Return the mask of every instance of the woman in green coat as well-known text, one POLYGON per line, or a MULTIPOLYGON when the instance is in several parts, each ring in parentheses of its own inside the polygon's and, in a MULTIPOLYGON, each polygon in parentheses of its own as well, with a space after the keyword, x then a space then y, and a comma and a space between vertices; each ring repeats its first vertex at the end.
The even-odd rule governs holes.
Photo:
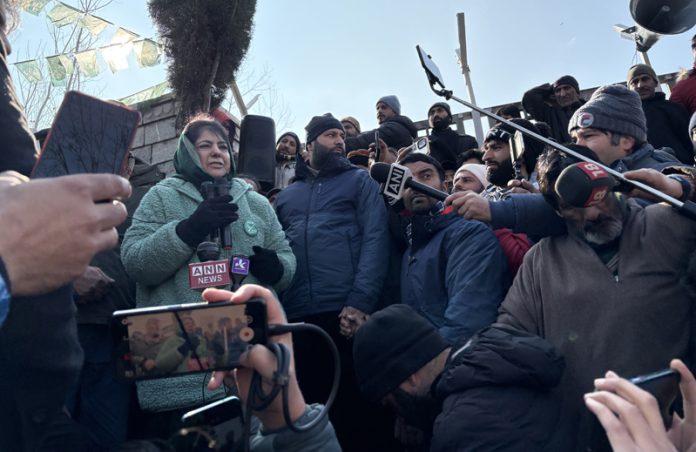
MULTIPOLYGON (((202 301, 200 292, 189 288, 188 264, 199 262, 195 249, 213 231, 225 226, 231 230, 232 246, 231 254, 249 256, 250 272, 243 282, 259 284, 276 291, 283 291, 290 283, 294 275, 296 262, 289 244, 273 210, 266 198, 253 191, 247 183, 234 177, 235 170, 226 130, 211 117, 196 117, 186 127, 180 137, 174 159, 175 175, 160 182, 144 196, 122 243, 121 250, 123 263, 128 273, 137 283, 137 307, 161 306, 202 301), (229 194, 204 200, 200 190, 203 182, 223 177, 230 182, 229 194)), ((148 411, 168 411, 175 416, 181 409, 202 405, 223 394, 210 392, 206 390, 207 379, 202 374, 138 382, 138 396, 141 407, 148 411)))

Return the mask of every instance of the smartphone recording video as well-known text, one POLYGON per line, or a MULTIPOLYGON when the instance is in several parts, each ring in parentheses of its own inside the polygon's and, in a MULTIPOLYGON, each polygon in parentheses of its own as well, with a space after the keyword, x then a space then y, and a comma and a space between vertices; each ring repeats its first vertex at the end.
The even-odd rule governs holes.
POLYGON ((251 344, 267 343, 266 307, 262 300, 252 300, 244 304, 220 303, 202 303, 118 311, 113 314, 112 324, 117 376, 123 379, 161 378, 215 370, 228 370, 239 366, 240 355, 246 351, 251 344))

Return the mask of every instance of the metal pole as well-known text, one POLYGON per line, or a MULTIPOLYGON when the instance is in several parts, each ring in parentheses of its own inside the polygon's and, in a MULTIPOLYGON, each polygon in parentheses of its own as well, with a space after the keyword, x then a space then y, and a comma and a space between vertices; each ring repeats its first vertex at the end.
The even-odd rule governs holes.
POLYGON ((242 117, 247 116, 248 112, 247 108, 244 102, 240 91, 235 81, 230 82, 230 87, 234 98, 239 110, 242 117))
MULTIPOLYGON (((465 21, 465 17, 464 13, 457 13, 457 18, 460 49, 460 63, 467 87, 469 98, 474 105, 476 101, 471 81, 470 73, 470 69, 468 65, 466 46, 465 21)), ((481 117, 477 110, 472 113, 472 121, 473 121, 476 138, 479 143, 483 143, 483 132, 481 122, 481 117)))

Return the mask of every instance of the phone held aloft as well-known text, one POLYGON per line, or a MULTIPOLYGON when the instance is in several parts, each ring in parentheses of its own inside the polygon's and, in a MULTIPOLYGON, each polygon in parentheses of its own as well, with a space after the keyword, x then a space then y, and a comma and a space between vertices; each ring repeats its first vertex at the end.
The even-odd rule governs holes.
POLYGON ((266 344, 268 336, 266 308, 264 300, 255 299, 242 304, 224 302, 187 304, 127 310, 114 312, 112 319, 112 330, 117 377, 124 379, 137 379, 160 378, 217 370, 227 370, 239 367, 239 357, 253 344, 266 344))

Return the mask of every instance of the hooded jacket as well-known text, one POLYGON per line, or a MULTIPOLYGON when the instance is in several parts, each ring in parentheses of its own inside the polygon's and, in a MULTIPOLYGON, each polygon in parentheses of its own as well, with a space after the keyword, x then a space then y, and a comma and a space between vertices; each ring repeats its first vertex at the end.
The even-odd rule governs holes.
MULTIPOLYGON (((413 141, 417 136, 417 130, 412 120, 405 116, 401 115, 397 115, 384 121, 377 130, 379 133, 379 138, 385 141, 388 146, 397 149, 411 145, 413 141)), ((367 149, 371 143, 374 143, 375 134, 375 130, 362 133, 356 137, 346 138, 345 142, 346 152, 358 149, 367 149)))
MULTIPOLYGON (((440 211, 429 215, 414 215, 409 226, 410 245, 402 258, 401 275, 401 302, 412 307, 436 326, 443 337, 452 342, 464 337, 469 337, 476 331, 493 323, 497 315, 497 310, 504 297, 510 282, 505 257, 493 232, 481 222, 465 220, 454 213, 444 214, 440 211)), ((435 209, 442 208, 439 202, 435 209)))
POLYGON ((551 390, 559 383, 565 366, 563 358, 553 346, 540 337, 497 324, 480 331, 466 343, 453 347, 444 370, 434 386, 434 395, 443 401, 443 407, 435 422, 431 447, 431 452, 460 451, 547 451, 555 450, 551 443, 560 411, 560 403, 557 397, 551 390))
MULTIPOLYGON (((198 187, 187 179, 191 175, 204 176, 198 157, 188 139, 182 133, 175 156, 177 175, 163 180, 152 188, 143 198, 133 217, 132 225, 126 233, 121 248, 121 257, 127 272, 136 282, 136 303, 138 307, 144 307, 201 302, 200 292, 189 288, 188 264, 199 262, 195 250, 180 239, 175 230, 178 223, 191 215, 203 199, 198 187)), ((231 181, 230 193, 233 202, 237 204, 239 219, 230 225, 233 253, 249 256, 254 254, 252 247, 256 245, 276 251, 284 270, 282 278, 270 289, 283 290, 291 282, 295 269, 295 258, 272 208, 266 198, 255 192, 243 181, 232 177, 233 169, 229 177, 231 181)), ((138 382, 139 401, 143 409, 157 411, 189 406, 203 402, 201 376, 195 375, 160 380, 138 382)), ((243 282, 261 284, 251 272, 243 282)), ((207 398, 211 394, 205 390, 207 398)))
POLYGON ((276 211, 297 259, 297 271, 290 287, 282 296, 282 302, 289 319, 296 319, 308 315, 340 310, 346 305, 371 314, 378 299, 387 269, 389 242, 387 213, 377 183, 369 177, 368 172, 351 165, 346 158, 333 152, 324 167, 316 174, 301 158, 297 159, 296 181, 279 194, 276 203, 276 211))

